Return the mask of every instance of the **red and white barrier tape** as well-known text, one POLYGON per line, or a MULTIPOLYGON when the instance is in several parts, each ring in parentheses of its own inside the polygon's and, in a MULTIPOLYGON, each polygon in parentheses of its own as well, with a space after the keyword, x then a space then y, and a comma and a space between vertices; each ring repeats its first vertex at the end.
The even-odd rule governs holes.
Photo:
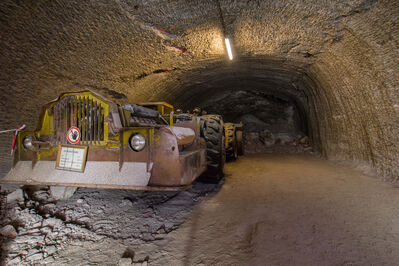
POLYGON ((4 130, 0 131, 0 133, 13 132, 15 132, 12 143, 11 151, 11 155, 13 155, 15 150, 15 146, 18 133, 23 130, 26 126, 24 123, 23 125, 16 129, 6 130, 4 130))

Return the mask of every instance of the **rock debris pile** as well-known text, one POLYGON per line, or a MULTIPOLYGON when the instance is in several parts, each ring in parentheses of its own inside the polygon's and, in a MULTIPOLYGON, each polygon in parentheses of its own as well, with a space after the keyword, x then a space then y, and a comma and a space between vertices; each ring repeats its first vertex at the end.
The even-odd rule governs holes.
MULTIPOLYGON (((219 189, 220 185, 207 184, 195 182, 190 190, 179 192, 153 192, 114 190, 79 189, 71 199, 56 202, 51 199, 47 190, 25 191, 23 197, 7 204, 7 212, 1 224, 2 263, 12 265, 16 264, 45 263, 64 263, 68 264, 68 260, 62 256, 63 251, 73 246, 85 245, 85 243, 115 242, 122 243, 121 254, 117 254, 120 265, 129 265, 133 263, 145 264, 150 259, 145 257, 134 260, 133 256, 126 256, 125 246, 151 242, 164 239, 167 234, 179 226, 191 211, 194 205, 208 194, 219 189)), ((23 192, 19 189, 8 195, 23 192)), ((90 258, 82 258, 82 261, 90 262, 90 258)))
POLYGON ((88 230, 73 224, 64 223, 61 219, 53 218, 48 214, 43 216, 38 214, 38 212, 29 205, 35 203, 29 202, 25 209, 18 207, 13 208, 13 212, 10 217, 12 225, 7 225, 6 227, 16 227, 18 231, 14 238, 7 241, 3 251, 8 253, 7 258, 9 264, 31 263, 43 261, 44 258, 47 263, 54 262, 57 257, 56 252, 74 239, 78 239, 88 241, 96 241, 103 238, 88 230))
POLYGON ((257 132, 249 132, 244 135, 244 144, 246 153, 282 153, 297 154, 301 153, 312 154, 317 154, 313 149, 311 145, 308 137, 300 134, 276 133, 271 132, 267 130, 257 132))

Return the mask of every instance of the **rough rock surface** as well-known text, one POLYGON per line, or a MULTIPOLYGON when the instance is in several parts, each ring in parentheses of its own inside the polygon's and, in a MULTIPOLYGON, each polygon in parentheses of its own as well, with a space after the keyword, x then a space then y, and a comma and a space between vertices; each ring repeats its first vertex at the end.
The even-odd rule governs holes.
MULTIPOLYGON (((179 192, 140 192, 136 191, 79 189, 71 199, 54 202, 48 190, 43 189, 27 191, 25 202, 9 203, 6 215, 2 215, 0 225, 5 225, 0 228, 1 265, 41 263, 74 264, 75 254, 80 259, 82 264, 90 263, 113 264, 123 257, 128 257, 139 266, 148 260, 145 255, 133 253, 129 255, 128 248, 150 242, 163 240, 167 234, 176 229, 186 218, 196 204, 209 194, 216 192, 222 185, 206 184, 197 181, 190 190, 179 192), (69 256, 62 255, 66 248, 69 256), (82 258, 82 250, 84 251, 86 258, 82 258), (89 254, 95 254, 91 258, 89 254), (100 249, 102 254, 98 255, 100 249)), ((127 260, 123 260, 118 263, 123 264, 127 260)))
POLYGON ((319 152, 315 152, 313 148, 310 144, 307 136, 298 135, 286 133, 274 133, 266 130, 259 132, 246 132, 244 135, 244 148, 245 154, 262 153, 289 154, 310 154, 320 156, 319 152))
MULTIPOLYGON (((1 128, 14 128, 25 122, 30 130, 35 127, 41 104, 54 98, 63 91, 91 88, 120 102, 136 102, 152 100, 165 100, 185 108, 208 104, 208 100, 222 99, 236 91, 260 92, 288 101, 295 109, 315 148, 328 158, 352 160, 367 163, 376 169, 380 176, 393 180, 399 177, 399 121, 398 21, 399 1, 377 0, 304 1, 300 0, 270 1, 234 1, 220 0, 220 9, 217 1, 196 1, 188 3, 183 0, 159 1, 135 1, 123 0, 77 1, 57 0, 49 2, 3 0, 0 4, 0 91, 2 95, 0 102, 1 128), (224 44, 224 36, 230 37, 235 58, 232 62, 227 60, 224 44)), ((11 165, 9 150, 12 133, 0 135, 1 161, 0 170, 5 174, 11 165)))

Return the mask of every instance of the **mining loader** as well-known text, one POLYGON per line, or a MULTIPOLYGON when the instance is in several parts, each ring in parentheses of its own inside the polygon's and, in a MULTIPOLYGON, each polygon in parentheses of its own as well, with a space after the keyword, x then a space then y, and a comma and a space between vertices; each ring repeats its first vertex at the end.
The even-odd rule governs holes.
POLYGON ((18 134, 13 166, 9 173, 0 180, 1 184, 44 185, 52 188, 69 187, 78 187, 139 190, 178 190, 186 188, 201 175, 217 183, 224 175, 225 148, 224 144, 223 122, 220 116, 212 115, 197 117, 184 114, 173 115, 173 106, 163 102, 153 103, 119 105, 91 90, 85 91, 63 93, 55 100, 43 106, 39 120, 39 124, 36 131, 23 131, 18 134))

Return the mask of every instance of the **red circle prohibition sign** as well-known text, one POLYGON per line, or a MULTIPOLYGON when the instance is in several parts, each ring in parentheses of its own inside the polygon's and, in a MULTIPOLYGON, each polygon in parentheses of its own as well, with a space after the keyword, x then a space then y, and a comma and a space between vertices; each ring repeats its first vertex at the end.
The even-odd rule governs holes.
POLYGON ((74 144, 78 143, 81 137, 81 135, 80 130, 76 127, 72 127, 68 130, 67 135, 67 139, 69 143, 74 144))

